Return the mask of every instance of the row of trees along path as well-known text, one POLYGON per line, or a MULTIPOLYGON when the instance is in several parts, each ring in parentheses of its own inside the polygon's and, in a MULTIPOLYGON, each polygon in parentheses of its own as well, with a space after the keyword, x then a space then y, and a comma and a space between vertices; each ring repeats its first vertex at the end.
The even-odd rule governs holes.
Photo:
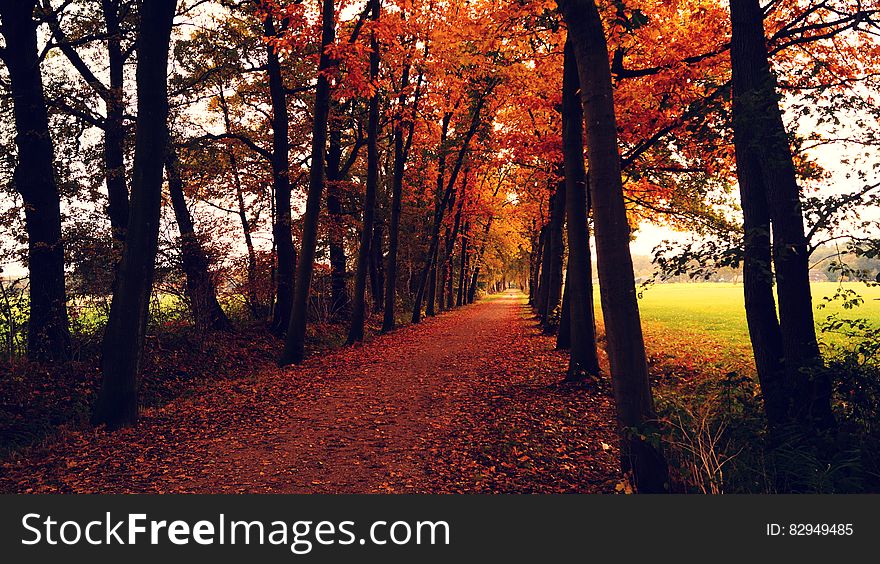
MULTIPOLYGON (((92 276, 70 276, 75 238, 65 237, 68 191, 94 195, 94 183, 53 165, 71 159, 70 171, 95 168, 74 131, 101 130, 100 174, 107 188, 108 251, 101 269, 110 280, 82 294, 112 296, 99 356, 101 388, 91 422, 118 430, 138 423, 139 390, 160 239, 165 178, 180 236, 178 243, 193 323, 211 329, 229 329, 209 268, 220 229, 201 238, 187 204, 205 172, 204 188, 234 187, 237 211, 215 201, 202 202, 239 217, 247 255, 246 301, 255 321, 271 302, 271 329, 286 340, 279 365, 307 364, 291 380, 279 370, 218 400, 185 400, 151 417, 146 437, 132 432, 71 447, 66 469, 82 468, 92 444, 130 455, 121 438, 142 451, 113 468, 86 466, 104 476, 134 476, 158 456, 178 488, 218 473, 195 460, 226 465, 231 484, 270 475, 287 485, 282 469, 256 473, 255 460, 272 464, 271 448, 315 453, 302 460, 335 469, 317 456, 345 444, 371 444, 358 434, 378 428, 375 448, 425 450, 425 443, 388 437, 425 437, 424 428, 452 429, 481 414, 502 371, 481 356, 485 350, 528 374, 545 366, 517 348, 536 341, 485 343, 504 336, 504 303, 487 303, 425 329, 312 361, 305 357, 315 270, 327 239, 333 315, 349 322, 348 344, 362 342, 369 313, 383 312, 383 331, 394 329, 396 299, 410 294, 413 324, 451 305, 456 246, 460 263, 457 303, 469 302, 479 282, 491 284, 528 264, 532 303, 545 324, 560 307, 560 340, 569 342, 568 381, 592 381, 599 373, 592 319, 589 230, 593 231, 622 466, 640 493, 668 490, 667 460, 646 431, 655 416, 629 247, 631 221, 642 214, 730 241, 730 256, 742 257, 745 311, 771 442, 787 442, 791 429, 808 441, 838 429, 831 403, 833 386, 817 343, 809 281, 809 256, 834 227, 878 186, 874 184, 824 202, 802 190, 818 188, 825 177, 789 140, 840 141, 786 129, 782 99, 807 96, 788 112, 839 124, 838 110, 874 111, 855 86, 875 76, 878 0, 855 2, 644 2, 640 6, 591 0, 434 4, 369 0, 358 15, 337 2, 216 2, 165 0, 102 1, 102 20, 82 25, 106 29, 107 77, 98 77, 77 49, 106 37, 71 37, 68 22, 93 10, 74 1, 0 0, 0 46, 12 116, 8 126, 17 161, 8 181, 22 204, 5 217, 25 217, 13 238, 26 233, 28 277, 27 356, 36 363, 61 364, 74 358, 68 281, 92 276), (65 93, 49 96, 41 61, 57 46, 90 96, 70 106, 65 93), (260 210, 271 216, 272 248, 267 297, 257 299, 256 229, 260 210), (174 31, 202 4, 226 13, 217 29, 187 35, 174 31), (710 194, 736 182, 744 223, 732 222, 710 194), (222 134, 186 114, 207 99, 224 124, 222 134), (410 400, 459 390, 460 400, 428 409, 410 400), (346 247, 358 237, 352 294, 348 296, 346 247), (305 194, 305 209, 293 222, 292 190, 305 194), (89 126, 55 128, 60 114, 89 126), (146 444, 173 445, 181 450, 158 453, 146 444), (387 266, 384 251, 385 209, 389 212, 387 266), (89 113, 97 95, 107 117, 89 113), (136 60, 133 84, 124 69, 133 55, 136 60), (220 153, 231 168, 212 172, 220 153), (235 457, 232 429, 244 447, 235 457), (120 148, 132 137, 131 159, 120 148), (451 371, 450 357, 469 370, 451 371), (154 425, 161 417, 180 417, 166 425, 154 425), (472 335, 485 323, 487 340, 472 335), (804 73, 804 54, 816 64, 804 73), (291 164, 291 153, 310 156, 291 164), (211 446, 206 455, 190 442, 211 446), (348 227, 342 216, 362 218, 348 227)), ((472 451, 463 461, 487 459, 466 490, 504 469, 495 452, 472 451)), ((533 454, 510 451, 502 463, 535 468, 533 454)), ((460 437, 473 437, 505 422, 494 415, 460 437)), ((876 240, 849 235, 866 246, 854 254, 876 255, 876 240)), ((310 485, 346 483, 328 469, 310 485)), ((103 199, 90 196, 75 210, 104 209, 103 199)), ((367 471, 354 489, 382 486, 367 471)), ((340 460, 357 461, 357 452, 341 451, 340 460)))
POLYGON ((476 303, 375 338, 361 346, 347 347, 307 359, 300 367, 268 370, 244 379, 208 382, 194 394, 144 413, 137 428, 110 432, 99 430, 72 432, 5 465, 0 478, 2 491, 35 492, 542 492, 611 492, 620 481, 613 409, 607 388, 558 385, 568 363, 567 353, 553 351, 554 338, 541 334, 521 292, 510 290, 476 303))

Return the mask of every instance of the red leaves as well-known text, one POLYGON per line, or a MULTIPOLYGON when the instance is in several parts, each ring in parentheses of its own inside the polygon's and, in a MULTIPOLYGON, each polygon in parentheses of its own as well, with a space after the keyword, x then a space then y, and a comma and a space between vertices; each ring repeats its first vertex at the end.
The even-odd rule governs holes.
POLYGON ((616 449, 604 445, 614 437, 613 412, 603 390, 567 388, 556 385, 564 373, 566 355, 552 351, 552 339, 541 335, 520 313, 521 301, 501 298, 461 309, 376 338, 369 343, 314 356, 300 367, 283 370, 263 366, 256 373, 232 371, 235 378, 195 384, 190 394, 161 407, 145 410, 139 427, 114 433, 89 430, 68 433, 44 449, 5 465, 0 490, 24 492, 293 492, 612 491, 617 480, 616 449))

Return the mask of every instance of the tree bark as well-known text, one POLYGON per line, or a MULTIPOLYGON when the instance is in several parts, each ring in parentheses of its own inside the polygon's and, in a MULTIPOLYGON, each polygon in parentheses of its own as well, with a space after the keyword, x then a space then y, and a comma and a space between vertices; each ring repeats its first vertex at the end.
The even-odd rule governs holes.
MULTIPOLYGON (((386 268, 385 305, 383 318, 382 333, 392 331, 396 325, 395 315, 400 223, 402 195, 406 156, 404 152, 403 126, 399 123, 395 125, 394 138, 394 160, 392 176, 392 185, 390 217, 388 240, 388 254, 386 268)), ((408 65, 404 72, 404 87, 408 85, 408 65)), ((403 95, 399 100, 401 107, 403 103, 403 95)))
POLYGON ((565 185, 564 179, 559 182, 551 205, 550 222, 548 228, 548 260, 546 261, 548 270, 543 298, 542 323, 547 326, 550 316, 559 305, 562 296, 563 272, 565 245, 563 233, 565 214, 565 185))
POLYGON ((142 364, 144 340, 148 316, 158 238, 162 185, 162 176, 168 145, 168 123, 167 69, 170 37, 177 0, 149 0, 139 4, 140 26, 136 75, 138 107, 130 213, 122 259, 103 342, 102 385, 93 416, 93 423, 106 423, 109 429, 135 424, 138 414, 137 388, 142 364))
MULTIPOLYGON (((373 240, 373 231, 375 217, 379 167, 378 142, 379 124, 379 105, 380 99, 378 89, 369 99, 367 137, 367 173, 363 211, 363 219, 355 278, 355 286, 352 304, 351 323, 347 341, 349 345, 363 340, 366 311, 366 284, 373 240)), ((379 45, 375 30, 371 34, 371 51, 369 62, 370 81, 375 84, 378 77, 379 63, 379 45)), ((374 23, 378 21, 380 13, 380 0, 370 0, 371 19, 374 23)))
POLYGON ((543 289, 542 279, 546 271, 544 267, 544 260, 547 255, 546 251, 547 245, 547 225, 543 225, 540 229, 537 240, 537 246, 533 263, 532 301, 531 302, 537 311, 540 311, 541 305, 540 301, 543 289))
POLYGON ((326 50, 335 40, 334 5, 333 0, 323 0, 322 11, 322 50, 319 62, 316 93, 313 116, 310 177, 303 226, 303 231, 296 278, 294 298, 284 350, 279 360, 279 366, 301 363, 304 358, 304 349, 311 278, 314 266, 320 210, 324 184, 325 147, 327 139, 327 130, 330 100, 330 86, 325 72, 331 65, 331 59, 326 50))
MULTIPOLYGON (((261 319, 263 314, 257 291, 257 275, 256 254, 253 242, 251 225, 247 215, 247 208, 244 198, 244 193, 236 155, 232 146, 227 146, 227 155, 235 189, 238 216, 242 226, 247 254, 247 288, 245 292, 251 314, 254 319, 261 319)), ((218 95, 223 116, 226 135, 232 133, 232 127, 229 112, 229 108, 222 87, 220 87, 218 95)))
POLYGON ((377 220, 374 225, 371 246, 369 272, 373 312, 378 313, 382 312, 384 308, 384 289, 385 281, 383 261, 384 233, 384 226, 382 222, 377 220))
MULTIPOLYGON (((331 114, 330 123, 329 143, 327 153, 327 202, 330 264, 331 270, 331 314, 336 318, 348 318, 350 313, 350 302, 347 287, 347 274, 346 269, 347 259, 344 244, 344 225, 339 184, 341 180, 340 169, 342 152, 340 120, 341 116, 331 114)), ((339 105, 333 105, 337 110, 339 105)))
POLYGON ((29 296, 30 310, 28 326, 28 358, 37 361, 62 361, 70 358, 70 339, 64 269, 64 252, 61 229, 60 197, 54 173, 54 149, 50 133, 37 49, 37 24, 33 17, 36 1, 2 0, 0 4, 0 29, 6 44, 2 56, 9 73, 16 133, 15 140, 18 151, 18 160, 13 173, 13 184, 23 201, 28 242, 29 296))
MULTIPOLYGON (((296 254, 291 231, 291 190, 289 176, 289 120, 286 95, 278 52, 271 43, 267 43, 267 70, 272 110, 272 133, 273 145, 271 161, 275 202, 275 218, 273 229, 277 265, 276 274, 276 296, 271 327, 273 333, 280 335, 285 332, 289 324, 294 288, 294 277, 296 254)), ((277 33, 271 13, 264 19, 264 37, 269 38, 275 37, 277 33)))
MULTIPOLYGON (((453 221, 453 225, 451 230, 447 229, 445 237, 445 246, 442 261, 440 261, 442 273, 442 279, 441 293, 439 299, 440 309, 450 309, 452 305, 453 294, 452 293, 452 257, 460 228, 464 201, 468 178, 470 171, 466 169, 461 190, 461 195, 458 199, 458 203, 453 221)), ((454 201, 450 199, 449 210, 454 206, 454 201)))
POLYGON ((470 223, 466 221, 463 228, 460 249, 460 261, 458 283, 455 305, 459 307, 463 305, 466 296, 467 264, 469 239, 468 238, 470 223))
POLYGON ((566 281, 564 287, 561 305, 561 312, 556 342, 556 350, 568 350, 571 345, 571 324, 570 301, 568 295, 570 284, 570 262, 566 269, 566 281))
POLYGON ((124 155, 125 143, 124 115, 125 111, 124 94, 124 73, 125 57, 121 46, 122 32, 119 19, 120 0, 102 0, 102 7, 108 37, 107 41, 109 84, 108 95, 105 101, 107 114, 104 129, 104 153, 108 194, 108 213, 114 238, 117 242, 120 250, 124 241, 129 212, 128 190, 126 181, 124 155))
POLYGON ((124 112, 124 68, 126 56, 121 47, 122 33, 120 18, 120 0, 101 0, 101 6, 107 37, 107 47, 109 84, 105 85, 94 73, 87 63, 82 59, 62 28, 57 12, 53 9, 49 0, 43 0, 45 17, 57 45, 83 79, 102 100, 106 107, 106 118, 99 124, 104 133, 103 151, 106 171, 105 176, 108 193, 108 214, 116 250, 121 255, 129 211, 128 193, 126 183, 124 156, 125 147, 124 112))
MULTIPOLYGON (((400 120, 395 124, 394 139, 394 161, 392 171, 392 188, 389 233, 389 245, 386 272, 385 305, 382 332, 392 331, 396 323, 395 316, 399 242, 399 230, 403 182, 406 162, 413 138, 414 129, 423 78, 423 74, 419 73, 412 108, 411 118, 406 126, 407 130, 406 140, 404 140, 404 125, 400 120)), ((403 89, 409 85, 410 65, 405 64, 401 83, 403 89)), ((398 99, 399 107, 403 107, 406 99, 405 94, 401 94, 398 99)))
MULTIPOLYGON (((438 153, 438 171, 435 195, 435 222, 437 217, 442 217, 445 210, 445 203, 444 188, 446 161, 446 148, 447 136, 450 123, 452 117, 452 113, 446 113, 443 118, 438 153)), ((425 312, 425 316, 434 316, 435 312, 437 269, 436 265, 437 261, 438 253, 435 247, 428 258, 428 260, 431 265, 429 273, 428 285, 425 312)), ((421 297, 417 295, 419 301, 421 297)))
POLYGON ((216 288, 209 270, 209 260, 195 231, 191 214, 187 208, 180 168, 179 159, 175 149, 169 145, 165 166, 171 203, 180 234, 182 268, 186 277, 186 290, 196 327, 202 330, 209 329, 213 330, 230 331, 232 326, 216 297, 216 288))
MULTIPOLYGON (((542 228, 543 238, 541 252, 540 273, 538 281, 538 287, 535 308, 539 319, 542 324, 546 317, 547 309, 547 303, 546 303, 550 281, 550 275, 552 255, 551 246, 552 238, 551 231, 552 227, 550 221, 542 228)), ((556 198, 554 194, 548 203, 551 210, 554 206, 556 198)))
POLYGON ((783 404, 787 404, 787 417, 808 428, 822 430, 835 426, 831 405, 831 381, 823 367, 816 336, 809 279, 808 253, 798 184, 789 143, 778 101, 776 80, 770 68, 763 25, 763 12, 758 0, 732 0, 730 4, 732 29, 731 62, 733 77, 733 125, 738 177, 744 214, 750 216, 746 228, 746 244, 750 262, 746 293, 747 317, 765 402, 765 409, 771 426, 784 425, 783 404), (769 263, 770 232, 772 235, 772 256, 775 267, 779 308, 778 326, 773 301, 769 263), (781 388, 785 388, 788 398, 780 397, 781 388), (780 387, 781 374, 785 383, 780 387))
POLYGON ((570 361, 567 379, 573 381, 582 380, 587 374, 598 375, 600 371, 592 306, 592 284, 591 280, 588 213, 589 209, 589 185, 584 163, 583 124, 583 112, 578 92, 580 88, 576 58, 573 49, 572 43, 569 39, 565 44, 564 58, 562 104, 562 121, 563 169, 566 204, 563 211, 567 214, 567 223, 569 249, 566 284, 567 302, 567 327, 560 329, 561 338, 557 343, 558 348, 570 349, 570 361))
POLYGON ((257 291, 258 284, 257 275, 256 254, 251 233, 251 226, 248 217, 239 173, 237 167, 237 161, 230 150, 230 164, 232 168, 235 187, 239 219, 243 230, 247 255, 247 281, 248 287, 246 292, 249 308, 254 319, 263 319, 264 311, 259 299, 257 291))
POLYGON ((474 303, 476 295, 477 285, 479 277, 481 261, 485 251, 488 240, 488 236, 490 232, 494 217, 490 216, 484 228, 483 236, 483 240, 474 261, 474 268, 467 294, 467 303, 470 304, 474 303))
POLYGON ((439 242, 438 246, 434 248, 430 260, 432 264, 429 275, 429 282, 425 307, 425 315, 429 317, 435 316, 436 295, 437 285, 437 277, 438 275, 437 266, 439 251, 439 242))
MULTIPOLYGON (((630 231, 624 202, 609 56, 602 22, 594 0, 557 0, 569 29, 569 35, 576 60, 586 127, 586 143, 589 166, 600 284, 607 343, 621 445, 621 464, 624 472, 630 474, 636 491, 646 493, 667 491, 668 470, 662 450, 644 438, 656 417, 649 381, 629 244, 630 231)), ((582 226, 569 227, 573 239, 583 238, 586 229, 582 226)), ((577 204, 572 200, 572 210, 577 204)), ((573 276, 577 269, 572 266, 573 276)), ((574 298, 574 290, 569 297, 574 298)))

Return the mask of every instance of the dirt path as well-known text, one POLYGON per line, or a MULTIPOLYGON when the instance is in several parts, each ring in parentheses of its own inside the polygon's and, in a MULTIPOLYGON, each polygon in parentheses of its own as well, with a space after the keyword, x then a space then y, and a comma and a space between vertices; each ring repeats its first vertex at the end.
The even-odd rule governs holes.
POLYGON ((611 408, 605 391, 558 387, 566 356, 552 350, 552 339, 539 334, 520 295, 511 292, 372 339, 363 346, 342 349, 307 361, 300 367, 264 372, 249 379, 213 382, 165 407, 146 411, 138 428, 111 434, 102 431, 72 432, 4 466, 0 474, 0 491, 37 492, 312 492, 611 491, 616 481, 611 408))

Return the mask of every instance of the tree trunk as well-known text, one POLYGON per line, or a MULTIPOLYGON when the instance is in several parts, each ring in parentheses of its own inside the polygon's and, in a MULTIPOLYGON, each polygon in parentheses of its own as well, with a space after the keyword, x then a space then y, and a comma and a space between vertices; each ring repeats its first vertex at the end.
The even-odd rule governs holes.
POLYGON ((304 349, 311 278, 314 266, 320 210, 324 183, 325 150, 330 100, 330 85, 325 71, 331 66, 331 59, 326 49, 335 41, 334 0, 323 0, 322 11, 322 50, 319 62, 316 93, 314 109, 311 154, 311 165, 299 261, 296 276, 294 299, 288 332, 283 353, 279 360, 280 366, 303 362, 304 349))
POLYGON ((466 221, 462 231, 460 254, 460 260, 458 284, 455 306, 459 307, 463 305, 466 295, 466 290, 465 286, 467 278, 467 267, 468 247, 469 241, 468 236, 470 223, 466 221))
MULTIPOLYGON (((550 275, 552 255, 552 236, 551 232, 552 226, 549 221, 542 229, 543 233, 543 241, 541 254, 540 273, 538 288, 538 292, 536 296, 536 311, 541 323, 546 319, 548 290, 550 282, 550 275)), ((551 210, 555 207, 556 194, 554 194, 548 203, 551 210)))
MULTIPOLYGON (((382 332, 386 332, 394 329, 396 322, 395 318, 398 252, 399 246, 399 229, 401 209, 402 191, 406 160, 413 137, 417 108, 421 93, 423 74, 420 74, 416 86, 415 98, 413 102, 411 119, 407 125, 408 131, 404 142, 404 124, 399 121, 395 124, 394 139, 394 160, 392 174, 392 189, 389 234, 389 244, 386 273, 386 288, 385 305, 382 332)), ((409 84, 410 65, 406 63, 402 75, 402 89, 406 88, 409 84)), ((398 100, 399 105, 402 109, 405 102, 405 94, 401 94, 398 100)))
POLYGON ((137 70, 136 74, 138 107, 130 213, 122 259, 103 342, 102 385, 93 416, 93 423, 106 423, 109 429, 135 424, 138 414, 137 391, 143 356, 143 347, 148 316, 158 238, 162 185, 162 176, 168 144, 168 125, 167 68, 171 29, 177 0, 150 0, 139 4, 140 26, 137 53, 137 70))
POLYGON ((382 312, 384 308, 384 288, 385 282, 383 261, 384 233, 384 226, 381 221, 376 221, 374 226, 371 247, 369 271, 373 312, 378 313, 382 312))
POLYGON ((104 154, 109 205, 108 210, 113 236, 121 250, 129 215, 128 191, 126 183, 124 154, 125 142, 124 115, 125 111, 124 92, 124 72, 125 58, 121 45, 122 34, 119 18, 119 0, 102 0, 102 7, 108 36, 107 41, 109 82, 108 97, 105 101, 107 114, 104 127, 104 154))
POLYGON ((350 313, 350 302, 348 294, 346 266, 347 260, 344 244, 344 223, 340 197, 340 167, 342 151, 341 140, 341 132, 339 124, 340 116, 332 116, 330 120, 331 127, 329 135, 329 143, 327 153, 327 202, 330 264, 331 270, 331 315, 335 318, 347 318, 350 313))
MULTIPOLYGON (((227 154, 234 185, 239 218, 243 231, 247 253, 247 285, 246 294, 249 308, 254 319, 262 319, 262 314, 257 291, 257 276, 256 255, 251 232, 251 226, 247 214, 247 209, 236 155, 232 146, 227 146, 227 154)), ((230 135, 232 129, 228 106, 222 87, 218 91, 220 104, 224 120, 225 132, 230 135)))
POLYGON ((455 304, 454 282, 455 270, 455 266, 454 253, 452 254, 447 262, 446 287, 444 310, 451 310, 455 304))
POLYGON ((550 316, 560 304, 562 292, 565 243, 563 233, 565 214, 565 183, 562 179, 558 184, 551 206, 550 222, 548 226, 547 252, 549 257, 546 262, 548 270, 543 298, 542 323, 547 326, 550 316))
MULTIPOLYGON (((388 253, 386 271, 385 303, 382 332, 392 331, 396 325, 395 313, 399 240, 402 192, 406 157, 404 153, 403 127, 399 122, 395 125, 394 138, 394 160, 392 176, 392 185, 390 218, 388 240, 388 253)), ((404 72, 404 87, 408 86, 408 65, 404 72)), ((399 104, 403 105, 403 95, 399 104)))
POLYGON ((120 0, 101 0, 101 6, 106 32, 109 87, 103 83, 81 57, 63 30, 58 15, 48 0, 43 0, 45 19, 54 37, 54 41, 83 79, 102 100, 106 107, 106 117, 99 125, 104 133, 103 151, 106 171, 105 176, 108 193, 108 205, 107 212, 110 220, 112 235, 118 255, 115 260, 120 258, 128 219, 129 207, 124 158, 125 145, 124 114, 125 110, 124 93, 124 68, 126 57, 121 45, 122 35, 120 16, 120 0))
POLYGON ((437 275, 438 277, 437 265, 439 252, 439 248, 435 247, 431 259, 432 264, 430 272, 429 284, 425 309, 425 315, 431 317, 435 316, 436 297, 437 285, 437 275))
POLYGON ((247 253, 247 282, 248 286, 246 293, 251 314, 254 319, 262 319, 263 313, 257 291, 258 284, 257 279, 257 274, 256 255, 251 232, 251 227, 247 215, 247 210, 245 202, 236 160, 234 155, 230 150, 230 159, 236 191, 236 196, 238 208, 238 213, 244 236, 247 253))
POLYGON ((169 194, 175 218, 179 228, 180 236, 182 268, 186 277, 186 290, 196 327, 202 330, 206 329, 228 331, 233 328, 216 297, 216 287, 209 271, 209 263, 208 258, 195 232, 193 221, 186 203, 178 156, 175 149, 169 146, 167 153, 165 167, 168 180, 169 194))
MULTIPOLYGON (((461 192, 461 196, 458 200, 458 204, 453 222, 453 226, 451 230, 447 229, 445 237, 445 247, 441 263, 441 278, 442 282, 439 300, 440 309, 450 309, 452 305, 453 294, 452 293, 452 257, 461 224, 461 219, 469 171, 466 169, 461 192)), ((454 205, 454 201, 450 200, 449 208, 451 209, 454 205)))
POLYGON ((546 271, 543 264, 546 256, 547 238, 547 226, 543 225, 539 232, 535 254, 533 272, 533 280, 532 284, 533 290, 531 303, 538 312, 542 306, 540 302, 543 288, 542 279, 546 271))
POLYGON ((570 262, 566 269, 566 281, 564 287, 561 308, 561 312, 556 342, 556 350, 568 350, 571 345, 571 322, 570 301, 568 296, 570 285, 570 262))
MULTIPOLYGON (((631 474, 634 488, 642 493, 663 492, 667 489, 668 469, 662 451, 650 441, 643 438, 648 432, 648 426, 656 419, 648 374, 629 245, 630 230, 624 203, 612 85, 607 46, 602 22, 594 0, 557 0, 569 29, 569 36, 576 59, 586 128, 586 137, 602 303, 619 432, 621 437, 621 460, 623 472, 631 474)), ((570 244, 585 234, 584 225, 575 226, 571 230, 570 244)), ((573 265, 572 274, 576 276, 577 267, 573 265)), ((578 205, 573 199, 571 209, 578 205)), ((573 290, 569 298, 576 297, 573 290)))
POLYGON ((13 185, 23 199, 28 245, 29 292, 30 314, 28 325, 28 358, 38 361, 62 361, 70 358, 70 339, 67 312, 64 267, 64 251, 61 230, 60 198, 54 174, 54 149, 50 133, 37 49, 37 26, 33 16, 35 1, 1 0, 0 5, 0 28, 6 44, 2 55, 9 73, 16 133, 15 140, 18 151, 18 161, 13 172, 13 185))
MULTIPOLYGON (((446 301, 447 277, 448 270, 447 266, 448 262, 442 257, 438 259, 437 284, 437 294, 436 307, 437 311, 441 312, 444 310, 446 301)), ((444 235, 442 249, 449 247, 450 235, 448 227, 444 235)))
MULTIPOLYGON (((289 324, 294 288, 294 277, 296 254, 291 231, 291 190, 289 176, 289 120, 286 96, 278 53, 272 43, 266 43, 268 79, 272 109, 273 148, 271 161, 276 212, 273 231, 277 263, 275 286, 276 296, 271 327, 273 333, 280 335, 284 333, 289 324)), ((268 38, 275 37, 277 32, 271 15, 267 15, 264 21, 264 36, 268 38)))
POLYGON ((488 238, 494 218, 490 216, 485 226, 484 225, 483 240, 474 262, 474 268, 467 294, 467 303, 470 304, 474 303, 475 299, 480 270, 481 262, 488 242, 488 238))
POLYGON ((580 86, 576 60, 571 41, 567 40, 565 45, 564 58, 562 104, 562 137, 565 190, 567 223, 569 250, 566 285, 567 311, 566 328, 560 330, 561 338, 557 342, 557 347, 570 349, 570 362, 567 377, 570 381, 582 380, 587 374, 598 375, 600 371, 593 318, 588 216, 590 199, 588 181, 584 164, 583 127, 583 113, 578 93, 580 86))
MULTIPOLYGON (((442 217, 445 210, 445 199, 444 190, 446 159, 446 148, 447 136, 450 123, 452 117, 452 113, 446 113, 443 118, 440 141, 438 152, 438 171, 435 195, 435 222, 437 217, 442 217)), ((435 311, 438 251, 434 247, 428 259, 431 265, 429 273, 428 290, 425 311, 425 316, 435 316, 435 311)))
POLYGON ((761 263, 749 267, 751 298, 747 289, 747 306, 754 310, 750 316, 750 332, 765 400, 765 408, 771 425, 780 424, 783 401, 787 404, 788 417, 809 428, 824 430, 835 425, 830 403, 831 385, 827 372, 823 368, 816 337, 809 278, 808 252, 798 185, 790 147, 779 104, 775 78, 770 69, 763 26, 763 12, 758 0, 732 0, 730 4, 732 29, 731 64, 733 75, 733 122, 738 175, 744 212, 748 206, 751 215, 746 235, 747 245, 761 263), (771 232, 779 305, 778 330, 776 324, 769 268, 769 236, 771 232), (780 352, 788 398, 780 399, 780 352))
POLYGON ((478 260, 474 268, 473 273, 471 277, 471 282, 469 286, 468 291, 467 303, 472 305, 475 301, 476 295, 476 291, 478 286, 478 282, 480 271, 480 265, 478 260))
MULTIPOLYGON (((379 95, 377 90, 369 100, 367 136, 367 173, 363 211, 363 219, 355 278, 355 286, 352 304, 351 324, 347 340, 348 344, 363 341, 366 312, 366 285, 371 252, 376 205, 379 166, 378 143, 379 121, 379 95)), ((379 45, 375 30, 371 34, 370 79, 373 84, 377 80, 379 67, 379 45)), ((371 19, 374 23, 378 21, 380 13, 380 0, 370 0, 371 19)))

